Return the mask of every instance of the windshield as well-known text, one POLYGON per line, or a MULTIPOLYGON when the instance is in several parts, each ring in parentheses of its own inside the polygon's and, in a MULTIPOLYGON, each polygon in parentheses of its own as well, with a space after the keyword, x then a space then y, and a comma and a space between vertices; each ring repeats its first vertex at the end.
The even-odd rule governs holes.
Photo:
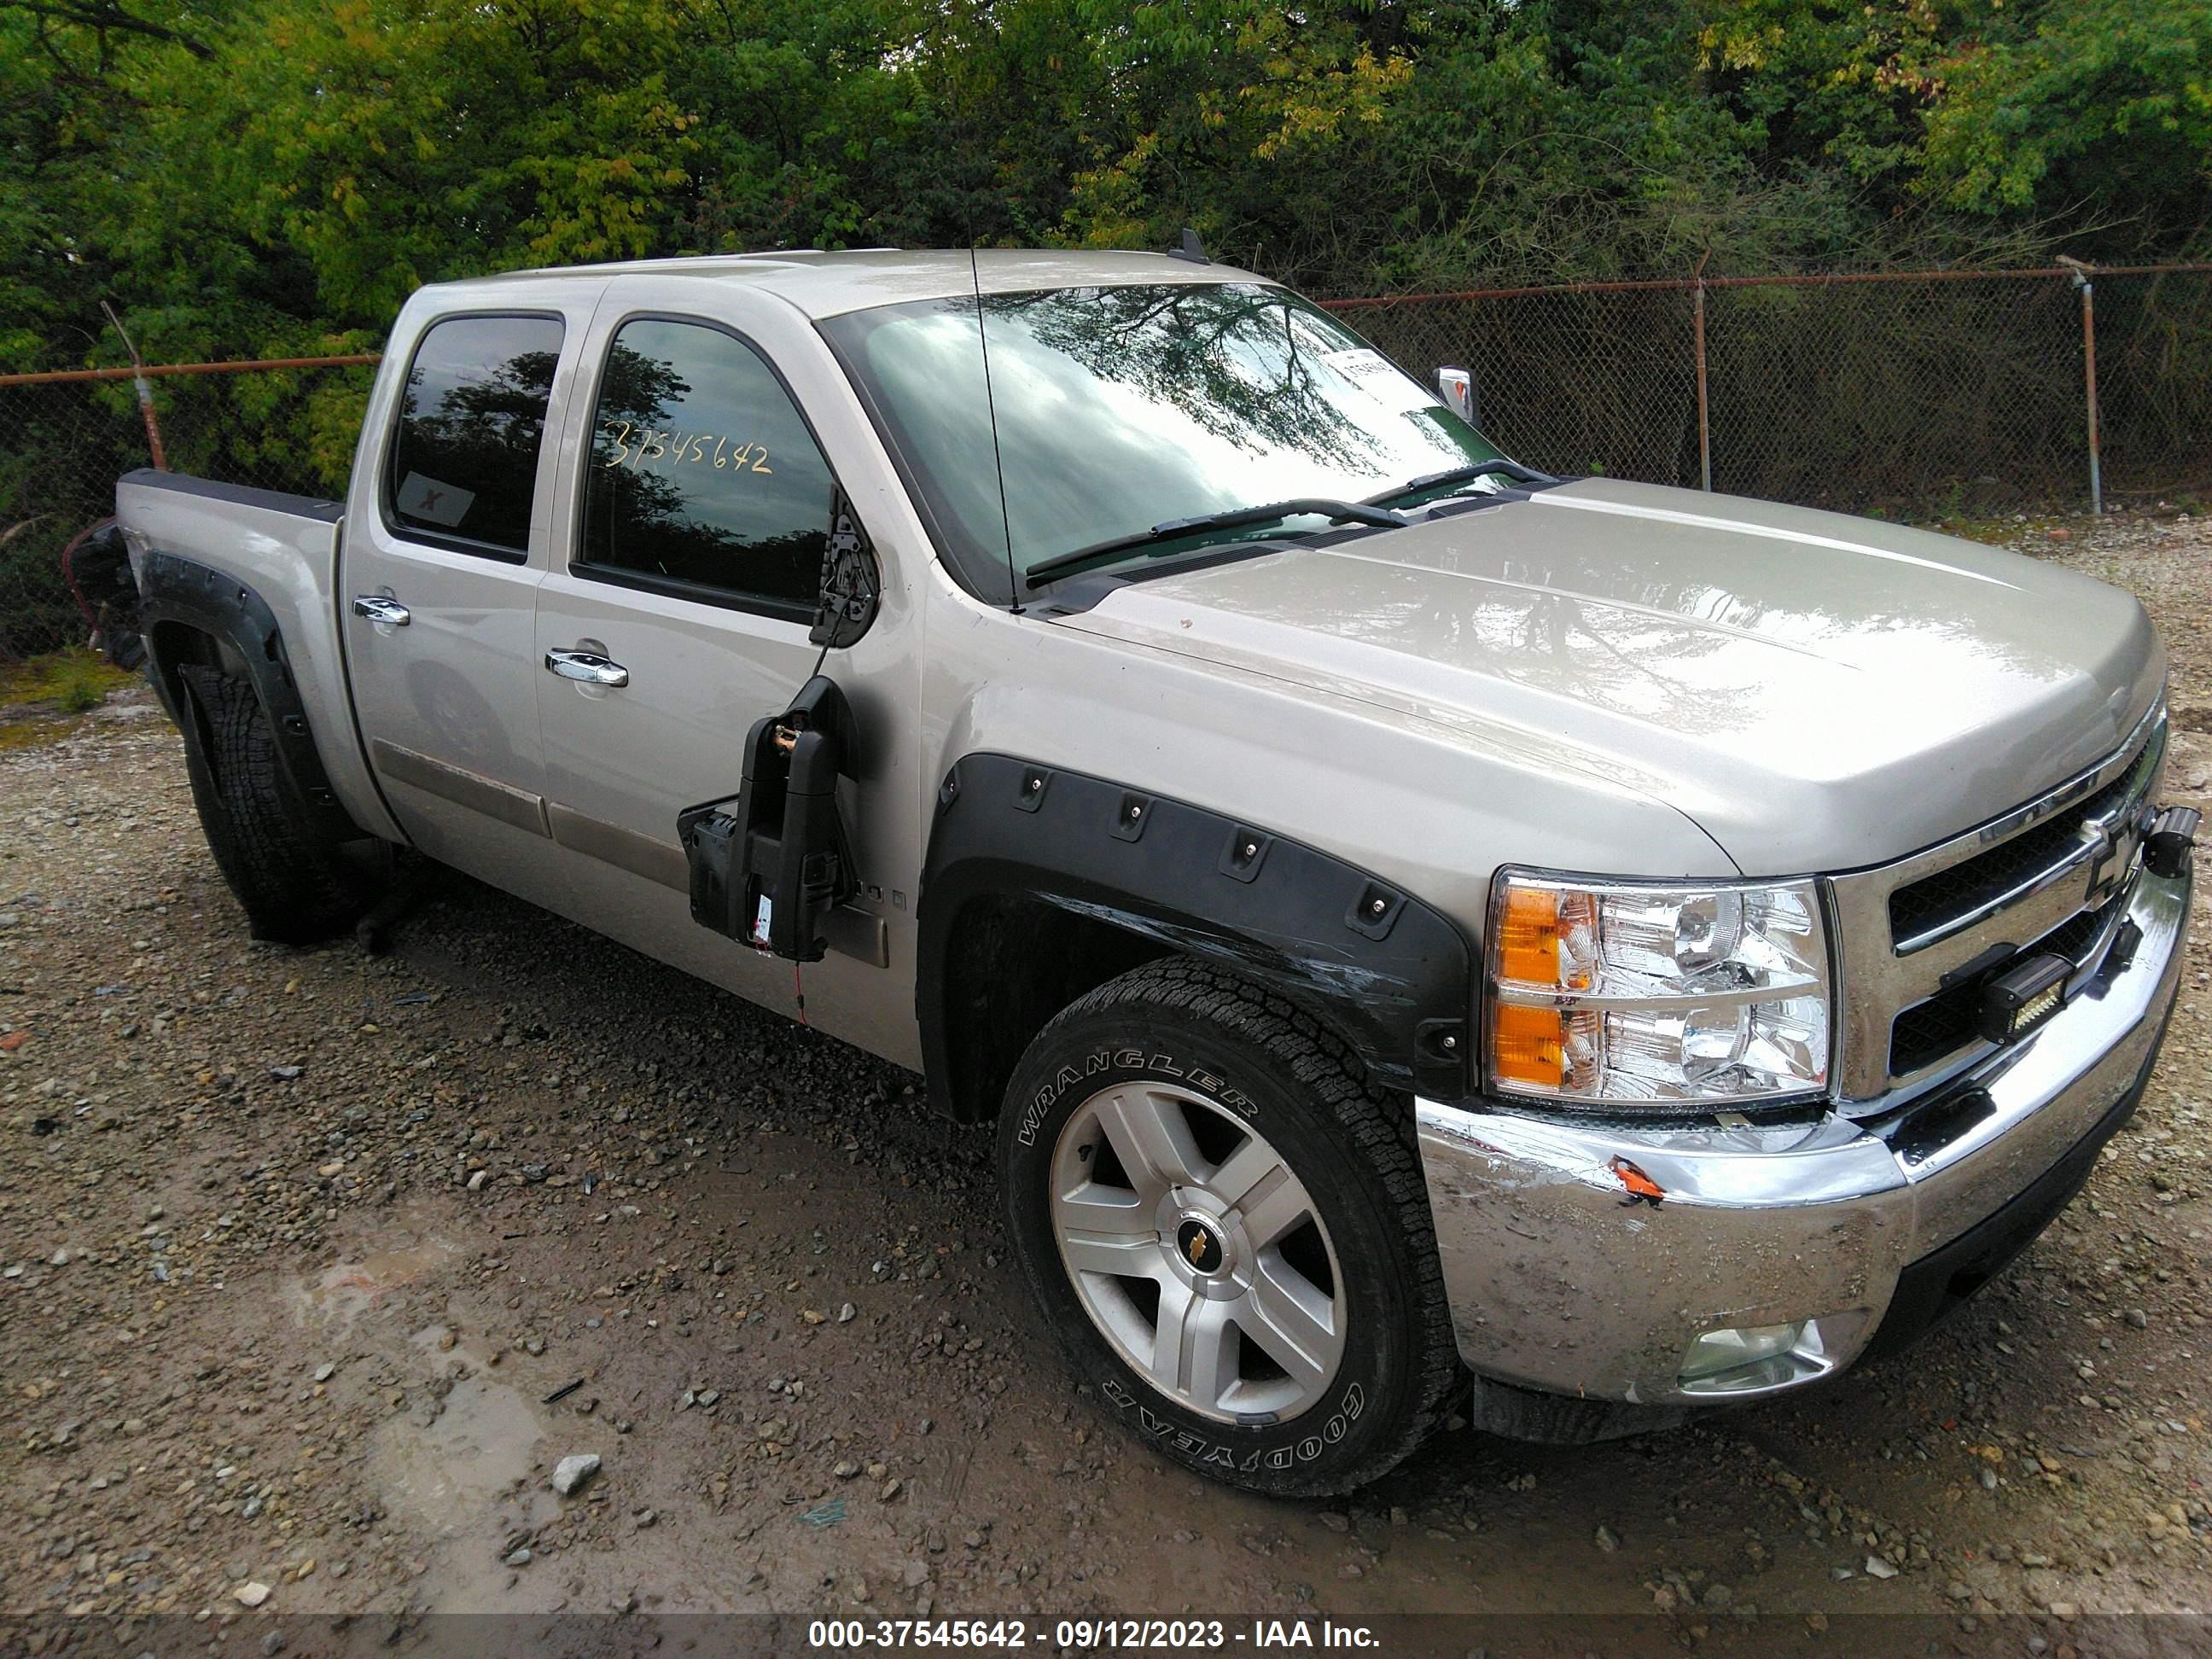
MULTIPOLYGON (((885 425, 956 563, 981 592, 1006 593, 1006 523, 1017 569, 1160 524, 1297 497, 1358 500, 1413 479, 1501 454, 1429 391, 1311 304, 1278 287, 1232 283, 1079 288, 981 297, 988 368, 1005 472, 1003 521, 975 299, 966 295, 860 311, 827 321, 823 330, 885 425)), ((1322 527, 1310 515, 1276 525, 1209 531, 1126 554, 1132 560, 1205 543, 1322 527)))

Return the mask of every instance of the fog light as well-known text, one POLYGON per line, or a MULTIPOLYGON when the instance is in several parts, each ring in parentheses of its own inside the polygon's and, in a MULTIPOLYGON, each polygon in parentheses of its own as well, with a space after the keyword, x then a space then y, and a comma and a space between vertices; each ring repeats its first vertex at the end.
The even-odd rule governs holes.
POLYGON ((1689 1344, 1679 1368, 1674 1391, 1680 1396, 1741 1400, 1767 1395, 1807 1384, 1833 1374, 1860 1346, 1869 1322, 1867 1310, 1841 1310, 1795 1322, 1714 1329, 1698 1335, 1689 1344))
POLYGON ((1681 1365, 1679 1377, 1685 1386, 1791 1352, 1810 1322, 1747 1328, 1729 1328, 1705 1333, 1692 1341, 1681 1365))

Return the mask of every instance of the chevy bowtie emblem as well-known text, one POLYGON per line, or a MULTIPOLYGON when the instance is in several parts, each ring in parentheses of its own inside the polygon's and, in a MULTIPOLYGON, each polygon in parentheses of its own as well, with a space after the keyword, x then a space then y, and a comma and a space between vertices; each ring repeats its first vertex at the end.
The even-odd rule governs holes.
POLYGON ((1212 1273, 1222 1267, 1224 1257, 1221 1241, 1211 1228, 1195 1220, 1185 1220, 1178 1230, 1177 1246, 1191 1267, 1200 1273, 1212 1273))
POLYGON ((2090 847, 2088 882, 2084 901, 2085 908, 2096 908, 2112 896, 2131 870, 2134 854, 2142 832, 2139 823, 2097 824, 2090 847))

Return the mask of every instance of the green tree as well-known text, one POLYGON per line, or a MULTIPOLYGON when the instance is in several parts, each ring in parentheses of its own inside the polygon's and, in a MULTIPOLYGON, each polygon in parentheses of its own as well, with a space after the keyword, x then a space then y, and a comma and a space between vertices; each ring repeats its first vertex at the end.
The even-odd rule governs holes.
POLYGON ((1922 189, 1938 204, 1983 215, 2053 215, 2123 223, 2130 245, 2144 251, 2205 246, 2208 221, 2212 221, 2212 9, 2199 0, 2068 0, 2042 9, 2029 30, 1960 48, 1937 66, 1942 89, 1931 107, 1920 161, 1922 189))
MULTIPOLYGON (((98 302, 115 301, 150 356, 310 352, 368 344, 420 283, 518 266, 744 248, 1000 243, 1162 246, 1189 223, 1225 255, 1324 290, 1613 276, 2025 254, 2064 235, 2076 252, 2177 250, 2202 243, 2212 210, 2212 9, 2177 0, 0 0, 0 353, 12 368, 118 360, 98 302)), ((323 463, 342 448, 343 404, 307 414, 323 463)))

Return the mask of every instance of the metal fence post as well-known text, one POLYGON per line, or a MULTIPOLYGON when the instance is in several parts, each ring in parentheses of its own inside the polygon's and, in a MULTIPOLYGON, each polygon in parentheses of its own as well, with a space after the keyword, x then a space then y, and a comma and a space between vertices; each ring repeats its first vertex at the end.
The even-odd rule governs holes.
POLYGON ((147 435, 151 461, 155 471, 168 471, 149 381, 143 373, 143 366, 134 343, 108 302, 102 301, 101 308, 124 342, 133 363, 135 391, 147 435))
POLYGON ((1693 275, 1693 340, 1700 465, 1701 489, 1709 493, 1712 489, 1705 325, 1705 283, 1702 274, 1710 254, 1710 249, 1700 259, 1693 275))
POLYGON ((2094 323, 2093 266, 2062 254, 2057 262, 2067 268, 2081 298, 2091 515, 2101 515, 2100 442, 2094 323))

